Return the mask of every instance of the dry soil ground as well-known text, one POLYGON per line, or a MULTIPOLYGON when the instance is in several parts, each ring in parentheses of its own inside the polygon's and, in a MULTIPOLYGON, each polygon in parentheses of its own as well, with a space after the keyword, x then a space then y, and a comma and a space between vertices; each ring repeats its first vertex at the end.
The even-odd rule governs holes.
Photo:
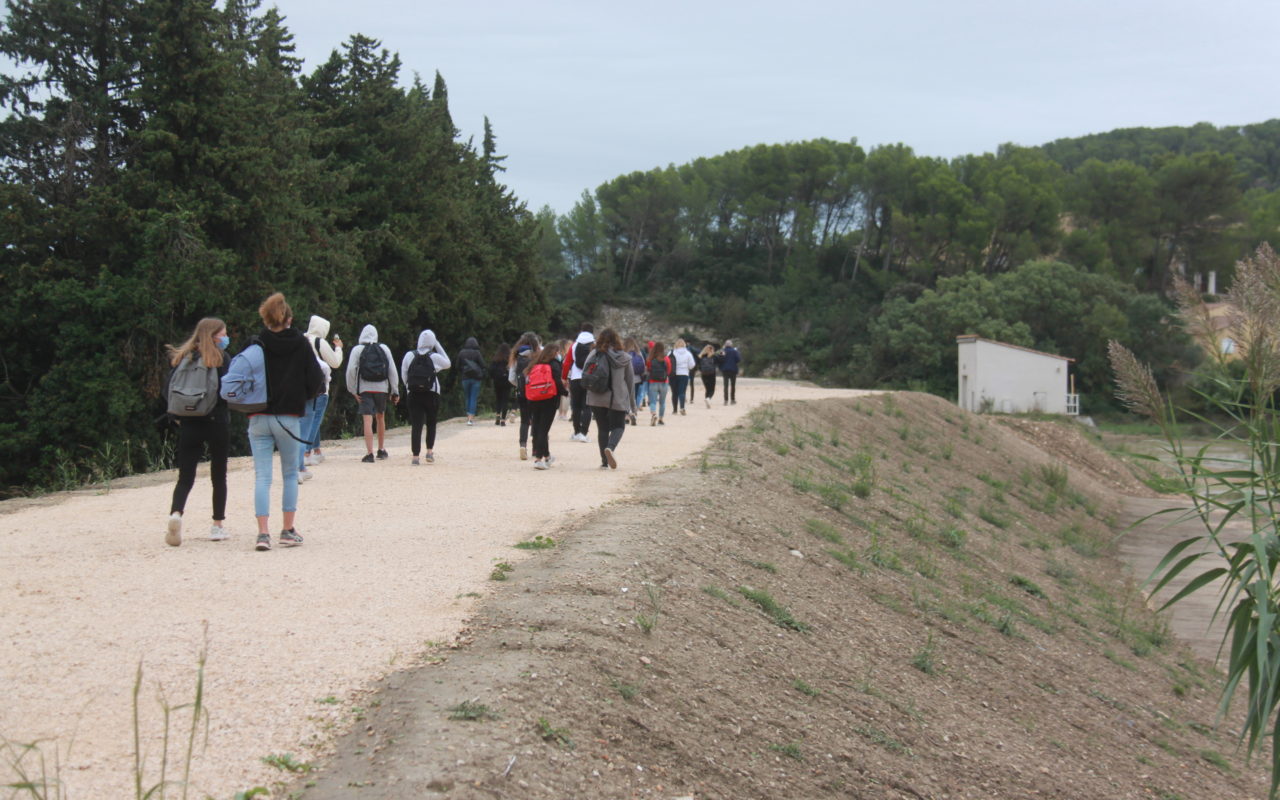
MULTIPOLYGON (((858 395, 779 382, 743 379, 737 406, 692 404, 687 416, 668 416, 665 427, 630 427, 619 450, 619 470, 601 472, 595 444, 570 443, 568 422, 557 421, 550 434, 557 465, 543 473, 518 460, 515 426, 443 424, 434 465, 410 466, 406 430, 391 431, 389 462, 361 464, 362 444, 352 439, 327 445, 328 460, 302 488, 297 526, 307 539, 301 549, 254 552, 251 466, 246 458, 234 461, 230 472, 229 542, 208 542, 209 491, 203 468, 188 503, 185 542, 175 549, 161 541, 174 473, 0 505, 0 734, 16 744, 44 740, 47 774, 56 772, 69 799, 132 797, 134 753, 131 694, 139 664, 143 671, 139 708, 146 786, 159 780, 163 722, 158 697, 175 707, 194 697, 199 653, 207 654, 203 691, 208 714, 207 742, 192 763, 192 788, 220 799, 282 775, 261 758, 288 752, 298 763, 314 760, 353 719, 364 693, 379 677, 419 661, 438 642, 455 641, 469 616, 501 585, 488 580, 496 561, 520 566, 526 555, 511 545, 577 520, 592 508, 635 495, 638 478, 686 459, 758 405, 775 400, 858 395)), ((175 713, 175 726, 185 728, 183 712, 175 713)), ((272 506, 279 509, 278 476, 272 506)), ((23 763, 36 768, 34 752, 23 763)))

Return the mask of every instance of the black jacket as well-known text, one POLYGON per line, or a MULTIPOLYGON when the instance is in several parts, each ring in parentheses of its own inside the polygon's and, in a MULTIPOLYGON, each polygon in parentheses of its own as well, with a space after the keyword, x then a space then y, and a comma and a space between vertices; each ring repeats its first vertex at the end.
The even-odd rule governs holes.
POLYGON ((264 328, 258 334, 264 353, 264 360, 269 390, 268 407, 261 413, 303 416, 306 403, 323 389, 323 375, 314 352, 302 332, 291 326, 277 333, 264 328))

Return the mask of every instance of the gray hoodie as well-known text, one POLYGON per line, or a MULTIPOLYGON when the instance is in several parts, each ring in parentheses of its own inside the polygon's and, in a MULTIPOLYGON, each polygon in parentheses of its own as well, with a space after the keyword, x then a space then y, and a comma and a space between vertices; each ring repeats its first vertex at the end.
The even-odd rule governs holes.
POLYGON ((347 388, 353 396, 363 392, 376 392, 387 393, 398 396, 399 378, 390 349, 384 344, 377 344, 384 350, 388 367, 388 380, 369 382, 359 379, 359 367, 360 359, 365 347, 374 345, 378 340, 376 327, 369 323, 362 330, 359 337, 359 343, 352 349, 345 374, 347 388))
POLYGON ((406 375, 414 357, 420 354, 425 355, 429 353, 434 364, 437 376, 433 390, 436 394, 440 393, 439 373, 451 367, 451 361, 438 342, 433 332, 428 329, 420 332, 416 349, 408 351, 403 358, 400 371, 402 378, 406 375))
POLYGON ((611 370, 610 378, 612 391, 601 393, 587 391, 586 402, 587 406, 603 407, 632 414, 636 412, 633 369, 630 354, 621 350, 610 350, 608 354, 611 370))

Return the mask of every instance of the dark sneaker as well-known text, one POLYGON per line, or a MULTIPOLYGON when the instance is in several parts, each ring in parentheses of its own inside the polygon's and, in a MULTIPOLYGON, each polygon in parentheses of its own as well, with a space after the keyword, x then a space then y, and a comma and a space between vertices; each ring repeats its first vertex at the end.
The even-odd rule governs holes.
POLYGON ((426 463, 430 464, 434 462, 434 457, 433 453, 429 453, 424 456, 426 463))
POLYGON ((374 463, 375 461, 374 454, 370 453, 361 459, 361 463, 374 463))
POLYGON ((255 548, 258 551, 268 551, 272 549, 271 540, 269 534, 262 533, 258 535, 255 548))
POLYGON ((379 449, 376 454, 377 459, 381 460, 386 459, 390 456, 386 450, 379 449))
POLYGON ((282 530, 279 536, 279 542, 282 547, 295 547, 303 544, 303 538, 296 531, 296 529, 290 529, 286 530, 282 530))

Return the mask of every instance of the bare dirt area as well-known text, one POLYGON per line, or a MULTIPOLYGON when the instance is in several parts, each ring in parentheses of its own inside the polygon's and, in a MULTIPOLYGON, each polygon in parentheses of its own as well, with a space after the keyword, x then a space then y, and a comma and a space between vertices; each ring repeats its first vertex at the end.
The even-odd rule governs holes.
MULTIPOLYGON (((297 525, 307 543, 298 549, 254 553, 251 463, 236 459, 230 471, 229 542, 208 541, 209 490, 203 467, 189 501, 183 546, 168 548, 162 538, 174 474, 140 477, 101 488, 0 504, 0 688, 0 734, 16 744, 43 740, 47 773, 60 779, 62 796, 71 800, 134 796, 132 694, 138 665, 144 670, 138 702, 146 787, 159 782, 163 728, 161 698, 172 707, 192 702, 200 653, 206 653, 203 691, 209 717, 192 765, 191 795, 222 798, 288 776, 261 759, 290 753, 281 763, 302 764, 319 759, 340 732, 355 723, 374 683, 435 651, 433 643, 456 641, 485 599, 503 586, 488 579, 498 561, 522 569, 527 557, 512 544, 557 530, 598 506, 634 496, 641 477, 686 459, 762 402, 859 394, 744 378, 736 406, 691 404, 687 417, 668 415, 665 427, 630 427, 619 450, 619 470, 601 472, 595 444, 570 443, 568 422, 557 421, 550 434, 557 465, 543 473, 518 460, 516 426, 442 424, 434 465, 410 466, 407 429, 391 431, 389 461, 362 465, 363 445, 358 439, 325 444, 329 460, 314 469, 317 477, 302 487, 297 525)), ((189 711, 174 711, 171 739, 184 739, 189 711)), ((167 779, 176 779, 177 746, 172 742, 167 779)), ((271 497, 278 530, 279 475, 271 497)))
POLYGON ((629 495, 546 529, 557 545, 513 566, 500 589, 475 608, 462 638, 427 651, 421 666, 386 674, 355 714, 332 759, 291 786, 305 798, 545 798, 588 797, 727 798, 1262 798, 1268 783, 1261 761, 1245 766, 1235 749, 1238 713, 1215 725, 1220 675, 1171 635, 1167 622, 1153 615, 1117 554, 1113 529, 1123 508, 1117 488, 1133 488, 1122 467, 1067 427, 1015 430, 926 395, 899 394, 776 404, 756 411, 688 460, 636 480, 629 495))

